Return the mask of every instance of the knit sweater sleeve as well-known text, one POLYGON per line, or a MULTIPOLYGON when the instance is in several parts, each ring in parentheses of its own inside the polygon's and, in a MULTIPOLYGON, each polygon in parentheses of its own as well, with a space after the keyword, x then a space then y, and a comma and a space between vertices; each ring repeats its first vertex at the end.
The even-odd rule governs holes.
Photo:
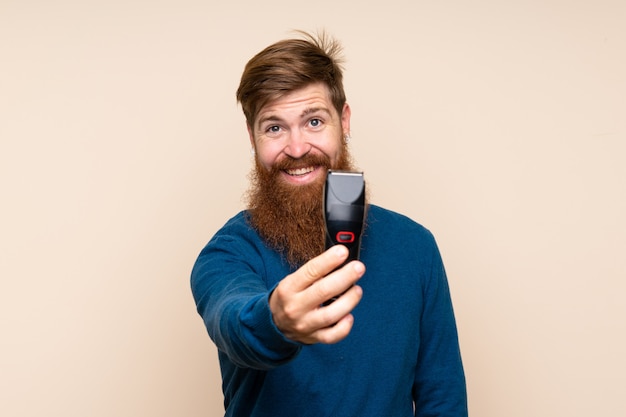
POLYGON ((197 309, 203 320, 210 336, 220 351, 239 367, 267 370, 288 362, 298 354, 301 345, 287 339, 275 326, 269 306, 269 297, 275 285, 269 287, 266 277, 267 271, 260 253, 263 249, 255 239, 254 234, 245 224, 243 217, 233 219, 213 237, 201 252, 193 268, 191 276, 191 286, 197 309))
POLYGON ((419 354, 413 390, 415 405, 415 415, 421 417, 467 417, 468 413, 465 379, 459 346, 457 331, 449 287, 445 271, 437 245, 431 235, 433 246, 430 262, 430 274, 423 286, 424 300, 421 319, 420 342, 419 354))

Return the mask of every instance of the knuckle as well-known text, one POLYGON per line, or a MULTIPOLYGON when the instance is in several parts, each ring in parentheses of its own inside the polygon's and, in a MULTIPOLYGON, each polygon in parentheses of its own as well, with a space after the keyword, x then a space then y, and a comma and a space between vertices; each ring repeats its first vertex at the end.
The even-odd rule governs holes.
POLYGON ((299 311, 299 310, 295 304, 291 303, 287 304, 283 307, 283 314, 288 320, 292 321, 296 321, 298 317, 299 311))
POLYGON ((278 300, 284 300, 285 298, 285 294, 284 285, 281 283, 279 283, 274 290, 272 296, 276 298, 278 300))
POLYGON ((321 315, 320 319, 323 324, 327 326, 330 326, 337 322, 336 314, 332 312, 332 308, 323 308, 325 309, 321 309, 321 315))
POLYGON ((331 296, 332 295, 330 290, 328 281, 326 280, 322 280, 318 282, 317 282, 315 286, 314 285, 315 292, 315 296, 318 298, 323 299, 331 296))
POLYGON ((327 332, 322 332, 324 333, 320 333, 317 338, 319 342, 320 343, 325 344, 329 344, 333 341, 331 337, 329 336, 327 332))
POLYGON ((308 333, 308 327, 302 321, 298 321, 294 323, 293 328, 294 332, 300 335, 304 335, 308 333))
POLYGON ((307 277, 310 278, 317 278, 320 274, 319 270, 319 266, 318 266, 316 261, 315 260, 311 260, 305 264, 305 268, 304 271, 307 277))

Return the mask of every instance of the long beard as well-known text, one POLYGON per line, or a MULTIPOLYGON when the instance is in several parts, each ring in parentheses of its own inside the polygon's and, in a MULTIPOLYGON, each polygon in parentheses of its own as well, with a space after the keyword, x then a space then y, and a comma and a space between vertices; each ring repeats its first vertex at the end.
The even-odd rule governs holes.
POLYGON ((304 185, 295 185, 285 182, 281 177, 281 171, 298 166, 320 166, 324 169, 349 170, 354 169, 347 147, 344 144, 339 161, 332 167, 329 158, 323 155, 315 156, 307 155, 299 159, 287 158, 276 164, 268 171, 255 158, 255 170, 250 174, 251 186, 247 194, 251 223, 268 245, 279 252, 292 267, 297 267, 324 251, 324 239, 325 229, 323 211, 323 191, 325 176, 312 183, 304 185))

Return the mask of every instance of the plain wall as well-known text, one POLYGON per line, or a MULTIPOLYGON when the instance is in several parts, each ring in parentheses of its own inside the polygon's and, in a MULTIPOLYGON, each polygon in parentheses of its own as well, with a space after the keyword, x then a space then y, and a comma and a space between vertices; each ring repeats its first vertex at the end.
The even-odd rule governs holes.
POLYGON ((374 202, 409 215, 436 235, 448 270, 466 368, 471 415, 483 417, 626 416, 623 391, 626 386, 626 215, 626 3, 621 0, 433 1, 322 1, 311 3, 284 1, 115 0, 73 1, 0 0, 0 416, 128 417, 220 416, 222 401, 216 351, 196 313, 189 287, 189 272, 200 249, 226 220, 242 208, 251 158, 243 117, 233 97, 244 65, 251 56, 270 43, 291 35, 290 29, 326 29, 345 44, 347 96, 353 110, 351 147, 369 182, 374 202))

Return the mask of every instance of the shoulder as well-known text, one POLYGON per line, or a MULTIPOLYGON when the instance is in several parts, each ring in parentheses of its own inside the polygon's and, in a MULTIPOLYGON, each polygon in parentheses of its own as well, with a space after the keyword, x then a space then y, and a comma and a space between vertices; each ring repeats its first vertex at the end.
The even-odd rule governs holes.
POLYGON ((365 252, 376 252, 376 256, 391 259, 402 259, 406 257, 413 259, 419 259, 425 262, 439 257, 439 249, 435 238, 431 231, 418 222, 403 214, 374 205, 369 205, 368 210, 367 222, 363 233, 362 248, 365 252))
POLYGON ((248 215, 247 211, 240 211, 235 215, 228 220, 217 233, 217 234, 236 231, 242 232, 246 232, 248 230, 252 230, 248 222, 248 215))
POLYGON ((211 253, 213 257, 217 254, 224 255, 228 253, 240 256, 251 252, 258 252, 263 245, 261 238, 248 221, 248 215, 246 211, 241 211, 226 222, 212 237, 200 253, 200 258, 211 253))
POLYGON ((210 244, 218 240, 234 240, 255 243, 261 240, 259 235, 251 225, 249 221, 249 215, 247 211, 240 211, 226 222, 214 235, 209 243, 210 244))
POLYGON ((368 210, 367 223, 368 227, 381 232, 394 233, 394 236, 399 237, 417 236, 423 239, 434 239, 431 231, 421 224, 405 215, 376 205, 369 205, 368 210))
POLYGON ((227 221, 212 237, 200 253, 196 262, 197 267, 210 263, 221 265, 243 265, 260 274, 266 275, 268 270, 272 272, 277 270, 281 271, 287 267, 279 253, 268 246, 249 221, 249 212, 241 211, 227 221))

